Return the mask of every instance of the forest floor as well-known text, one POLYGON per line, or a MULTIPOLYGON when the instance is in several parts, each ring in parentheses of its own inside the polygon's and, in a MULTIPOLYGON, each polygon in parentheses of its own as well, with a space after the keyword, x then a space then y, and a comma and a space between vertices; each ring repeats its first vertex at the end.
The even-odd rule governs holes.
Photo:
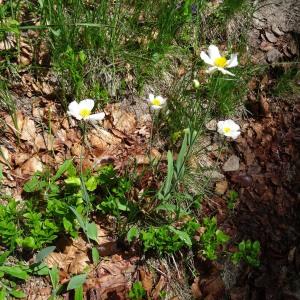
MULTIPOLYGON (((1 180, 0 213, 0 288, 0 298, 53 299, 204 299, 208 300, 227 299, 300 299, 300 204, 299 200, 300 184, 300 101, 299 34, 293 22, 288 23, 290 27, 277 24, 267 12, 263 15, 262 9, 252 15, 245 47, 251 55, 250 64, 263 67, 256 73, 247 73, 247 90, 238 104, 229 113, 230 117, 241 126, 241 134, 236 140, 226 141, 217 133, 217 122, 227 114, 216 106, 207 114, 211 102, 204 102, 200 115, 203 125, 190 153, 183 158, 187 175, 180 178, 181 169, 170 179, 174 185, 173 203, 165 194, 166 205, 162 207, 159 191, 166 186, 171 165, 168 149, 172 150, 175 169, 180 157, 186 125, 183 116, 192 113, 185 110, 186 102, 182 102, 182 116, 172 100, 178 90, 167 91, 174 81, 187 82, 191 60, 171 57, 173 64, 163 76, 164 86, 158 77, 143 85, 143 97, 138 93, 136 69, 113 54, 112 62, 101 57, 94 65, 103 66, 98 79, 107 83, 107 89, 95 91, 95 98, 104 99, 111 97, 113 101, 102 101, 97 107, 106 114, 103 122, 82 124, 66 114, 67 103, 74 100, 70 94, 77 93, 77 100, 86 86, 76 76, 88 77, 79 62, 80 52, 63 59, 72 61, 71 65, 50 68, 50 49, 42 43, 37 44, 39 51, 35 52, 32 41, 41 37, 34 30, 20 36, 18 47, 9 44, 7 39, 0 44, 1 80, 5 77, 6 86, 2 85, 0 115, 0 176, 1 180), (245 258, 234 265, 230 257, 240 249, 240 242, 247 240, 260 243, 259 257, 249 257, 260 261, 255 266, 245 258), (154 114, 147 105, 146 94, 155 89, 167 95, 168 115, 154 114), (145 244, 162 237, 145 238, 153 228, 171 228, 162 245, 145 248, 145 244), (207 242, 203 239, 210 225, 213 230, 213 237, 209 242, 218 254, 213 260, 206 257, 203 250, 207 242), (64 81, 64 67, 70 71, 67 75, 77 79, 67 84, 67 93, 59 80, 64 81), (188 237, 184 227, 195 221, 200 226, 188 237), (96 225, 96 236, 88 232, 85 226, 96 225), (48 252, 44 256, 37 254, 38 250, 54 245, 55 249, 46 248, 48 252), (227 241, 218 244, 218 230, 230 238, 219 237, 227 241), (14 47, 18 48, 14 61, 8 54, 14 47), (46 274, 34 269, 42 261, 46 274), (34 65, 38 62, 45 67, 41 72, 34 65), (12 64, 23 66, 16 74, 12 64), (178 240, 167 239, 173 234, 179 234, 178 240), (121 71, 108 69, 123 64, 121 71), (75 207, 79 217, 70 212, 70 207, 75 207), (178 244, 182 245, 179 250, 171 247, 178 244), (75 275, 79 281, 70 284, 75 275), (206 224, 205 219, 213 223, 206 224)), ((205 96, 219 97, 215 90, 218 83, 211 89, 199 62, 193 63, 193 77, 198 78, 205 96)), ((234 39, 232 31, 241 21, 239 13, 226 26, 225 32, 234 39)), ((188 82, 187 95, 199 96, 188 82)), ((29 20, 25 10, 20 19, 29 20)), ((140 24, 146 24, 144 17, 139 16, 140 24)), ((216 10, 220 2, 212 1, 216 10)), ((234 86, 230 92, 235 93, 238 87, 234 86)))

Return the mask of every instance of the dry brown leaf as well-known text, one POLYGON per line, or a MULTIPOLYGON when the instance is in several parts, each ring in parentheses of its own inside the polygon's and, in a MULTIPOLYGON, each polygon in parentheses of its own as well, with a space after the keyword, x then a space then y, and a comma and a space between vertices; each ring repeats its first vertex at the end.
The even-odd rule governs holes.
POLYGON ((89 265, 89 259, 86 252, 78 251, 79 252, 75 253, 74 258, 72 259, 68 269, 69 273, 74 274, 79 274, 86 270, 89 265))
POLYGON ((112 145, 116 145, 120 144, 122 140, 116 137, 109 132, 101 128, 98 129, 99 133, 98 134, 102 140, 103 140, 108 144, 112 145))
POLYGON ((200 281, 198 277, 194 279, 194 281, 191 288, 192 292, 193 298, 196 300, 202 299, 202 293, 199 286, 200 282, 198 281, 200 281))
POLYGON ((153 286, 153 277, 151 272, 145 271, 145 270, 141 268, 139 271, 140 272, 141 280, 142 284, 144 288, 147 293, 148 298, 149 297, 151 293, 153 286))
POLYGON ((162 290, 165 286, 166 282, 165 277, 161 275, 161 276, 158 283, 157 284, 152 294, 153 299, 155 300, 159 299, 159 295, 162 290))
POLYGON ((10 165, 11 163, 11 155, 7 148, 3 146, 0 146, 0 162, 2 162, 4 164, 10 165))
POLYGON ((94 134, 90 134, 88 137, 88 138, 90 142, 92 147, 95 148, 99 149, 103 151, 108 147, 107 143, 105 142, 100 138, 96 135, 94 134))
POLYGON ((21 170, 23 175, 32 175, 36 172, 39 171, 43 171, 43 165, 39 157, 38 156, 34 156, 29 159, 21 166, 21 170))
POLYGON ((26 116, 24 120, 23 126, 22 129, 20 138, 23 140, 28 141, 34 141, 36 137, 36 131, 35 124, 33 120, 26 116))
POLYGON ((14 156, 15 162, 15 164, 19 166, 20 165, 21 165, 27 160, 30 158, 30 154, 28 153, 19 153, 14 156))
POLYGON ((226 190, 227 192, 228 186, 228 182, 225 180, 218 182, 216 184, 215 190, 216 194, 221 195, 225 194, 226 190))
POLYGON ((137 121, 135 115, 132 113, 126 112, 122 110, 121 109, 119 105, 114 105, 112 108, 112 112, 111 112, 113 119, 113 123, 116 129, 120 131, 128 134, 133 132, 136 128, 137 121))
POLYGON ((67 270, 72 260, 72 258, 68 257, 69 256, 63 253, 58 253, 54 252, 50 254, 44 260, 46 265, 50 268, 54 267, 54 266, 58 268, 58 269, 67 270))

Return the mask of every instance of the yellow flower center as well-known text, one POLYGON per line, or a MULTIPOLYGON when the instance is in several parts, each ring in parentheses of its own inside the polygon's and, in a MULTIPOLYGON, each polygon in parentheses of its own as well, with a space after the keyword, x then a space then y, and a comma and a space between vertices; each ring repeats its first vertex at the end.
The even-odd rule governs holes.
POLYGON ((83 118, 87 118, 91 113, 91 110, 87 108, 83 108, 79 111, 79 115, 83 118))
POLYGON ((215 59, 214 62, 215 66, 223 68, 227 65, 227 59, 224 57, 219 57, 215 59))
POLYGON ((226 132, 226 134, 230 133, 231 129, 229 127, 225 127, 223 130, 225 134, 226 132))
POLYGON ((152 101, 152 105, 159 106, 161 105, 161 101, 157 98, 154 98, 152 101))

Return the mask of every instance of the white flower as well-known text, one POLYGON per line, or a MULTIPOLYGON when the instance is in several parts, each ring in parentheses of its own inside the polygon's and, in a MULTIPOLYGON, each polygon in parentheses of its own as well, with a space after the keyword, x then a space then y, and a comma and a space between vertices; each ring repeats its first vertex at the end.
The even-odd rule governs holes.
POLYGON ((220 121, 219 121, 217 125, 218 129, 218 133, 226 136, 235 139, 240 135, 240 126, 234 122, 235 121, 228 119, 230 120, 220 121))
POLYGON ((166 102, 166 99, 160 96, 155 96, 151 93, 150 92, 149 96, 148 100, 147 100, 150 105, 152 109, 157 110, 161 109, 166 102))
POLYGON ((194 79, 193 82, 194 87, 197 89, 200 87, 200 82, 196 79, 194 79))
POLYGON ((86 99, 79 102, 79 103, 75 101, 71 102, 68 107, 68 111, 67 113, 72 116, 78 120, 84 120, 95 121, 104 119, 105 115, 105 113, 103 112, 94 114, 90 114, 94 106, 94 100, 90 99, 86 99))
POLYGON ((226 68, 230 68, 235 67, 238 65, 237 54, 232 54, 229 60, 227 60, 225 56, 221 56, 218 47, 214 45, 210 45, 208 49, 208 56, 203 50, 200 55, 200 56, 203 61, 211 66, 211 67, 208 68, 207 73, 212 73, 218 70, 220 71, 224 74, 229 74, 227 75, 235 76, 234 74, 226 70, 226 68))

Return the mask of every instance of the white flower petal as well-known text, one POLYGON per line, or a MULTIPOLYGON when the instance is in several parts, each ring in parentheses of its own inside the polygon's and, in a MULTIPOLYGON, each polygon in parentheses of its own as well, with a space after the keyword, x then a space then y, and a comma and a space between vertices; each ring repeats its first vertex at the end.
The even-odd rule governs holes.
POLYGON ((231 132, 230 136, 232 139, 236 139, 240 134, 242 132, 238 131, 235 131, 231 132))
POLYGON ((227 68, 229 68, 236 67, 238 64, 237 54, 238 55, 237 53, 234 54, 232 54, 230 60, 229 58, 227 68))
POLYGON ((87 117, 86 119, 90 121, 96 121, 103 120, 105 118, 105 114, 106 113, 103 112, 99 113, 93 114, 87 117))
POLYGON ((200 56, 203 61, 208 64, 213 66, 214 64, 213 60, 203 51, 201 51, 200 56))
POLYGON ((72 101, 68 106, 68 113, 72 115, 74 113, 79 112, 79 105, 76 101, 72 101))
POLYGON ((207 73, 211 74, 218 70, 218 67, 212 66, 214 67, 210 67, 206 70, 206 74, 207 73))
POLYGON ((219 134, 223 134, 223 130, 225 121, 219 121, 217 124, 217 130, 219 134))
POLYGON ((154 94, 150 93, 148 99, 147 100, 148 102, 152 102, 155 97, 154 98, 154 94))
POLYGON ((226 74, 231 76, 235 76, 236 75, 228 71, 223 68, 218 67, 219 72, 220 70, 225 76, 226 74))
POLYGON ((222 127, 228 127, 232 129, 232 131, 236 131, 240 130, 240 126, 233 121, 234 120, 229 119, 225 121, 224 122, 224 126, 222 127))
POLYGON ((160 101, 160 105, 162 105, 166 103, 166 99, 160 96, 157 96, 156 99, 158 99, 160 101))
POLYGON ((157 105, 153 105, 150 107, 154 110, 158 110, 162 108, 162 107, 157 105))
POLYGON ((91 112, 94 106, 95 101, 92 99, 85 99, 79 102, 79 109, 81 109, 85 108, 90 110, 91 112))
POLYGON ((211 60, 213 61, 217 58, 221 57, 218 47, 214 45, 210 45, 208 49, 208 53, 211 60))

